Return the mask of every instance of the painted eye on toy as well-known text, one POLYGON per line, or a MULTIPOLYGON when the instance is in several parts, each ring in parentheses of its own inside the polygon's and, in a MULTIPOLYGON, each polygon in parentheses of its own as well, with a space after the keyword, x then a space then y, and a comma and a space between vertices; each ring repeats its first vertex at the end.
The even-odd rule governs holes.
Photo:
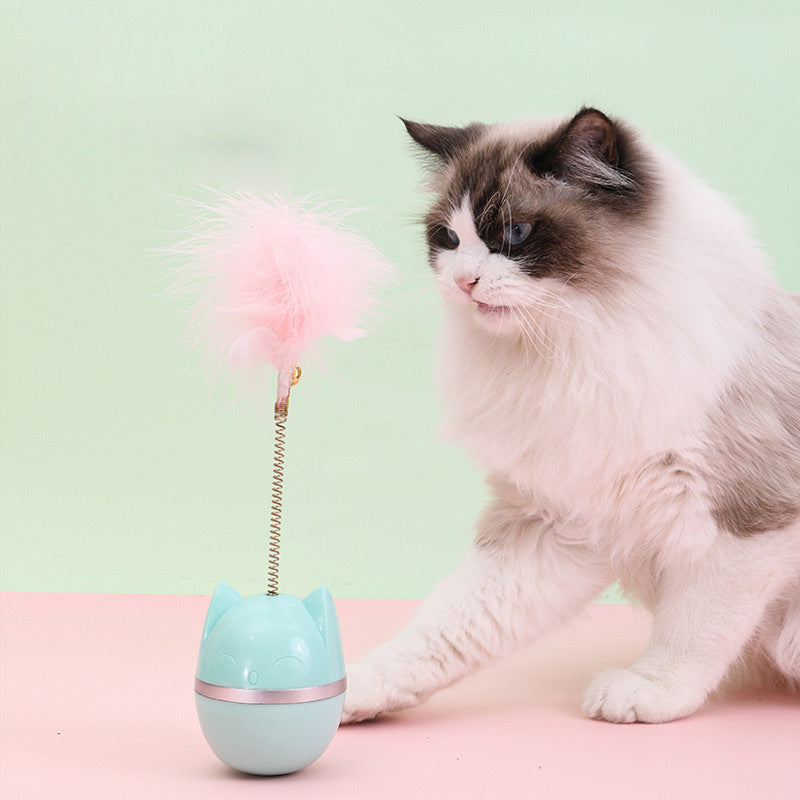
POLYGON ((528 223, 514 223, 509 225, 505 232, 505 238, 508 243, 513 246, 520 244, 528 238, 533 228, 532 224, 528 223))
POLYGON ((457 247, 460 243, 460 239, 454 230, 447 228, 446 231, 448 238, 453 245, 457 247))

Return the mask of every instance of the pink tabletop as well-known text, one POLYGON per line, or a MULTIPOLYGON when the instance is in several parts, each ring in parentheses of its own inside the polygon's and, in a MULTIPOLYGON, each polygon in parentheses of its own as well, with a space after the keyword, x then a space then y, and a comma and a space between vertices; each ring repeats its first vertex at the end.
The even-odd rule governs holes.
MULTIPOLYGON (((583 719, 579 709, 582 688, 597 669, 631 663, 646 641, 648 616, 627 606, 594 605, 568 627, 527 650, 438 694, 424 706, 375 723, 340 729, 323 758, 300 773, 275 779, 242 776, 217 761, 203 740, 195 715, 192 687, 197 646, 208 598, 190 596, 7 594, 0 595, 0 645, 2 649, 0 798, 11 800, 50 798, 68 800, 274 798, 409 798, 559 798, 733 798, 790 800, 800 797, 800 701, 786 694, 736 693, 714 700, 690 719, 659 726, 619 726, 583 719)), ((337 600, 348 659, 388 637, 406 621, 416 606, 414 601, 337 600)))

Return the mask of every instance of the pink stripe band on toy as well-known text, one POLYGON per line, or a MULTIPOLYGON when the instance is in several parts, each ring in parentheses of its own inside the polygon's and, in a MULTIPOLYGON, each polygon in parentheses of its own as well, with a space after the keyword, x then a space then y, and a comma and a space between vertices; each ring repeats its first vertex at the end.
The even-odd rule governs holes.
POLYGON ((257 704, 261 705, 278 704, 304 703, 327 699, 337 696, 345 691, 347 683, 346 676, 340 680, 320 686, 302 688, 278 690, 269 690, 227 687, 207 683, 196 677, 194 687, 196 693, 211 699, 243 704, 257 704))

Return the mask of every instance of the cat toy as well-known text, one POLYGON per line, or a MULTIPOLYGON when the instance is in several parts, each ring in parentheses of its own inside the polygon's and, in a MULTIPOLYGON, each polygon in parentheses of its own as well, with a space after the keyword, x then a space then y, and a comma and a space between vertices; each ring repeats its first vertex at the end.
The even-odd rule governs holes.
POLYGON ((295 772, 319 758, 330 743, 338 726, 344 702, 346 679, 340 629, 332 597, 324 584, 304 598, 278 592, 286 426, 291 388, 300 380, 299 357, 327 335, 349 342, 364 334, 358 323, 374 302, 374 292, 391 273, 391 268, 366 240, 343 226, 343 214, 324 206, 309 207, 257 195, 215 193, 211 202, 190 204, 197 223, 191 236, 171 251, 189 262, 185 270, 192 281, 199 280, 204 288, 191 316, 198 341, 233 368, 258 369, 269 365, 277 371, 277 395, 274 407, 275 432, 268 546, 266 593, 245 597, 221 582, 212 595, 203 628, 194 686, 197 712, 203 734, 217 758, 236 769, 250 774, 273 775, 295 772))

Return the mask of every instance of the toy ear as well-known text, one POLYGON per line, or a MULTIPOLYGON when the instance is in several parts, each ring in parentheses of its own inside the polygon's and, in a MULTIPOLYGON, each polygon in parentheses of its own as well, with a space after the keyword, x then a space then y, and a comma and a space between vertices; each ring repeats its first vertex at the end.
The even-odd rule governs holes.
POLYGON ((241 595, 229 585, 221 581, 217 586, 211 598, 204 625, 202 634, 201 645, 205 642, 211 632, 226 611, 242 599, 241 595))
POLYGON ((321 633, 324 640, 327 642, 330 629, 332 624, 338 627, 337 617, 333 600, 326 585, 322 585, 306 596, 302 601, 309 613, 312 619, 321 633))
POLYGON ((333 672, 344 674, 344 660, 340 629, 334 601, 326 585, 322 585, 305 597, 302 601, 315 624, 320 631, 327 650, 329 666, 333 672))

